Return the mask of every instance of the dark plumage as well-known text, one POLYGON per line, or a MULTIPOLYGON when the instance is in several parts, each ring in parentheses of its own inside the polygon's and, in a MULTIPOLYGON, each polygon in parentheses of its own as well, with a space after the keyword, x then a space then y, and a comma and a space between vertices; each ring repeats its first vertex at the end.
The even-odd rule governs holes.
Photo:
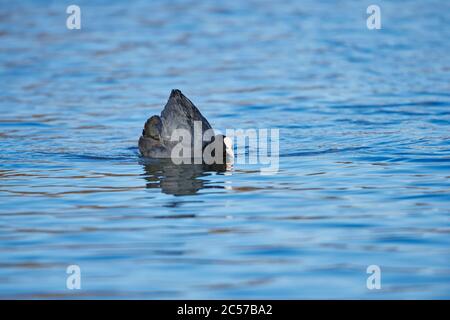
MULTIPOLYGON (((190 143, 192 150, 194 145, 193 141, 194 137, 194 121, 200 121, 202 125, 202 137, 206 130, 212 130, 211 125, 198 109, 187 97, 182 94, 180 90, 174 89, 171 93, 169 98, 160 116, 155 115, 151 117, 146 121, 142 135, 139 140, 139 150, 143 156, 153 158, 171 158, 172 148, 180 142, 171 140, 172 133, 177 129, 183 129, 189 131, 192 138, 190 142, 183 141, 183 144, 190 143)), ((227 159, 227 154, 232 158, 231 140, 221 135, 214 136, 213 133, 211 141, 202 141, 202 150, 210 143, 217 141, 223 142, 223 149, 224 159, 227 159)))

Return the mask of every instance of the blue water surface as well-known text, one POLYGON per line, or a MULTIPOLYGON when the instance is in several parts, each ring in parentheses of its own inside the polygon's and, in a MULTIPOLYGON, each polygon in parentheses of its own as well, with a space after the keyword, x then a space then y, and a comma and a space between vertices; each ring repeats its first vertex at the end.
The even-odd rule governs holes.
POLYGON ((82 30, 67 30, 65 1, 1 1, 0 10, 0 298, 132 298, 155 299, 208 298, 360 298, 365 299, 450 298, 450 2, 444 0, 372 1, 195 1, 189 0, 153 1, 75 1, 81 8, 82 30), (172 88, 180 88, 200 109, 215 128, 280 128, 280 167, 277 175, 261 176, 258 165, 236 164, 230 172, 209 171, 194 166, 168 167, 142 161, 136 144, 146 118, 161 111, 172 88), (382 30, 368 30, 366 7, 376 3, 381 8, 382 30), (81 290, 66 289, 66 267, 74 264, 81 267, 81 290), (366 285, 368 265, 378 265, 381 270, 381 290, 369 290, 366 285))

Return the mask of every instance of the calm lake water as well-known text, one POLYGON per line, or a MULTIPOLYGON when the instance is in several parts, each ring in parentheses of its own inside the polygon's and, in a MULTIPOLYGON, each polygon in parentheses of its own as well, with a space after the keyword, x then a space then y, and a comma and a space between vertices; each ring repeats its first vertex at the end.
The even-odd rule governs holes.
POLYGON ((45 1, 0 1, 0 298, 364 298, 450 298, 450 1, 224 1, 221 5, 206 1, 76 1, 82 11, 82 30, 66 29, 66 3, 45 1), (180 88, 202 111, 214 128, 280 128, 280 168, 277 175, 260 176, 259 165, 236 164, 230 172, 212 172, 196 167, 174 167, 148 163, 139 156, 137 142, 146 118, 161 111, 172 88, 180 88), (374 2, 381 7, 382 30, 366 29, 366 8, 374 2), (66 289, 66 267, 73 264, 81 266, 81 290, 66 289), (367 290, 368 265, 381 267, 381 290, 367 290))

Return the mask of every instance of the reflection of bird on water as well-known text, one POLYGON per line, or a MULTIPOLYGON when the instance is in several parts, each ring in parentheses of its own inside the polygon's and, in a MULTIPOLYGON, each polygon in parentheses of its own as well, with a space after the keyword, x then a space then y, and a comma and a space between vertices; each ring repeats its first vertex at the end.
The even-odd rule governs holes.
POLYGON ((163 193, 175 195, 191 195, 197 193, 198 190, 205 188, 225 188, 222 186, 215 186, 207 185, 208 181, 200 178, 209 176, 213 172, 225 172, 227 168, 227 164, 219 165, 193 164, 181 164, 177 165, 172 163, 171 159, 147 159, 143 164, 145 172, 146 188, 161 188, 163 193))

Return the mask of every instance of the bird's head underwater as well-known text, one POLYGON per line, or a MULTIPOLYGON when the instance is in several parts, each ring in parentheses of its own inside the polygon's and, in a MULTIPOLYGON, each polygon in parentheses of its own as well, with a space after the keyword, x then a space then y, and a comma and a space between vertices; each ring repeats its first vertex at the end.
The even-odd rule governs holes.
POLYGON ((211 126, 207 120, 200 112, 196 106, 185 96, 179 90, 175 89, 171 93, 169 98, 160 116, 154 115, 149 118, 146 122, 139 141, 139 150, 144 157, 155 158, 170 158, 174 160, 202 157, 201 161, 210 164, 217 164, 232 163, 234 158, 232 142, 230 138, 220 134, 215 135, 211 126))

